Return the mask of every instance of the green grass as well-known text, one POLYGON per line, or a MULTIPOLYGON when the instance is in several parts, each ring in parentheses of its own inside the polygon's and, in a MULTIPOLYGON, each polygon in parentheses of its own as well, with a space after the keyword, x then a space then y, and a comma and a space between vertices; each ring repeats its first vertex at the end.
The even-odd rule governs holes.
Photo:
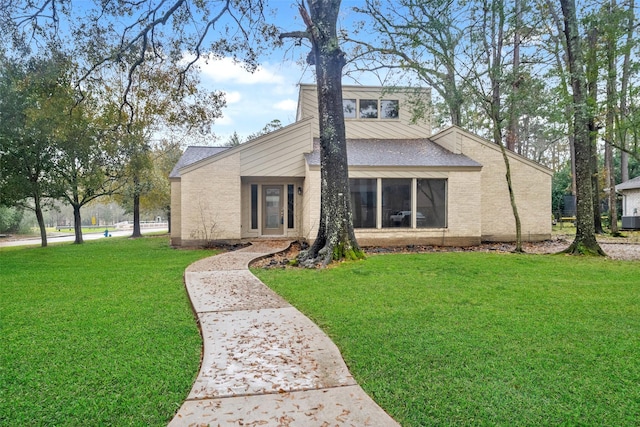
POLYGON ((14 426, 21 425, 96 425, 113 426, 136 425, 166 425, 186 397, 199 368, 201 340, 182 281, 183 271, 188 264, 211 253, 204 251, 181 251, 169 249, 166 237, 133 240, 113 238, 76 245, 68 244, 45 248, 0 248, 0 406, 0 425, 14 426))
POLYGON ((558 425, 637 426, 640 419, 640 263, 574 257, 473 253, 435 253, 373 256, 363 262, 347 263, 322 271, 289 269, 254 271, 261 279, 320 325, 337 344, 356 379, 377 402, 404 426, 457 425, 558 425))

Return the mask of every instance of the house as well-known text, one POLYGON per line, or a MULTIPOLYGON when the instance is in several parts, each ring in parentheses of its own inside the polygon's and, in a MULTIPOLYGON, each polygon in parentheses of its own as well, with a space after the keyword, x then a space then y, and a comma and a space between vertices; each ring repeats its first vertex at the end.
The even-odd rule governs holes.
MULTIPOLYGON (((378 87, 344 86, 343 91, 352 208, 356 236, 361 246, 420 244, 451 245, 476 245, 483 241, 515 241, 515 227, 505 177, 505 165, 499 146, 454 126, 432 135, 429 119, 413 121, 415 89, 388 91, 378 87)), ((320 218, 320 157, 316 86, 305 84, 300 86, 296 122, 236 147, 189 147, 171 173, 171 243, 175 246, 191 246, 213 241, 233 242, 263 238, 315 239, 320 218)), ((523 240, 547 240, 551 233, 551 170, 516 154, 508 152, 515 196, 521 220, 523 240)), ((417 95, 430 100, 430 91, 422 88, 417 95)))
POLYGON ((622 229, 640 229, 640 177, 637 177, 615 186, 616 192, 621 193, 623 198, 622 203, 623 214, 622 212, 622 229))

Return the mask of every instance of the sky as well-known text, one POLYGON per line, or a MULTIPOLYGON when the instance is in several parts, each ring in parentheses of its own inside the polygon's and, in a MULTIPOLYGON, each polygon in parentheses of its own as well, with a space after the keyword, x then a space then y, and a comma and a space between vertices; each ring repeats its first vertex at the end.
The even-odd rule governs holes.
MULTIPOLYGON (((299 83, 315 83, 313 67, 308 66, 301 60, 309 51, 308 47, 294 47, 294 40, 286 41, 282 49, 271 51, 260 58, 260 67, 252 74, 243 69, 240 64, 234 64, 230 58, 225 58, 200 62, 202 84, 205 89, 225 91, 227 106, 223 111, 223 117, 216 120, 212 128, 217 138, 213 144, 218 145, 225 144, 235 131, 242 139, 261 130, 273 120, 279 120, 283 126, 294 123, 296 116, 299 83)), ((284 31, 299 31, 305 29, 294 2, 284 1, 274 1, 277 10, 274 23, 284 31)), ((339 26, 348 26, 355 14, 349 10, 360 1, 353 0, 343 0, 339 26)), ((376 85, 376 80, 364 77, 359 83, 376 85)), ((344 84, 353 84, 353 80, 345 80, 344 84)))
POLYGON ((242 138, 259 131, 273 120, 279 120, 283 126, 294 122, 297 108, 298 83, 314 83, 314 77, 311 70, 292 61, 279 62, 275 59, 262 62, 259 68, 252 74, 233 62, 231 57, 200 64, 202 86, 207 89, 224 91, 227 105, 223 112, 223 117, 216 120, 212 128, 217 137, 217 143, 224 143, 236 132, 242 138))

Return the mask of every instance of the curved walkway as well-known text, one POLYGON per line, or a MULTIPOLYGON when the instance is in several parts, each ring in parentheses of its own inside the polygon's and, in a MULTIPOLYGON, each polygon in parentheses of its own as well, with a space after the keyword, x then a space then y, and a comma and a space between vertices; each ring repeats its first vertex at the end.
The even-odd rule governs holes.
POLYGON ((332 426, 336 425, 357 426, 400 426, 369 398, 351 376, 336 346, 314 323, 276 294, 248 271, 248 263, 255 259, 284 250, 290 245, 288 241, 255 242, 250 246, 237 251, 225 253, 196 262, 188 267, 185 274, 186 288, 200 323, 204 344, 204 354, 199 374, 187 399, 168 426, 332 426))

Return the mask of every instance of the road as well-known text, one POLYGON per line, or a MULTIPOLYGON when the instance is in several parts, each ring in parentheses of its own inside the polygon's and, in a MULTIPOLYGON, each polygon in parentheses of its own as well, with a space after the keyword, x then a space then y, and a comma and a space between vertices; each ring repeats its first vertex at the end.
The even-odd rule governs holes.
MULTIPOLYGON (((21 246, 40 245, 42 240, 38 237, 19 240, 12 240, 4 241, 4 239, 0 239, 0 247, 21 246)), ((48 244, 63 242, 72 242, 76 239, 73 233, 54 233, 46 237, 48 244)), ((96 232, 83 233, 83 240, 89 240, 104 239, 104 231, 96 232)), ((110 231, 111 237, 126 237, 132 235, 132 229, 128 229, 126 230, 118 230, 110 231)), ((161 228, 146 228, 141 231, 143 235, 152 233, 165 232, 169 230, 165 227, 161 228)))

